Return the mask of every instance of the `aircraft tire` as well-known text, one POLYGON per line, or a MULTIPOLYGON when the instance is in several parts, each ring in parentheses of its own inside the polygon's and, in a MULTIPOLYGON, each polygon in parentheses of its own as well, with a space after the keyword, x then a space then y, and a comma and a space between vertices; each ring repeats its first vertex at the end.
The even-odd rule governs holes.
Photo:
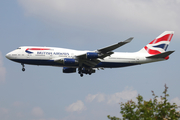
POLYGON ((22 68, 23 73, 25 70, 25 68, 22 68))

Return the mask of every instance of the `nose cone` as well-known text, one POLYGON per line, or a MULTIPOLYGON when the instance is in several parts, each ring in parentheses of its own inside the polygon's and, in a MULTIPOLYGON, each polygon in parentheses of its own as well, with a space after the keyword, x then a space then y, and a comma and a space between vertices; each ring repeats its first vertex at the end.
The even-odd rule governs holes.
POLYGON ((5 57, 8 59, 12 59, 11 52, 10 52, 6 54, 5 57))
POLYGON ((9 53, 4 56, 9 59, 9 53))

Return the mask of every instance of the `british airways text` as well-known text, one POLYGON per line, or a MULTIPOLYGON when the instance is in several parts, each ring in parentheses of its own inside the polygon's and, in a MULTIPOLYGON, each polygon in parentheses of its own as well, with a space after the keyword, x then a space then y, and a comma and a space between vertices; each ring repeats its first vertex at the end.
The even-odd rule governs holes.
POLYGON ((46 55, 69 55, 69 53, 65 53, 57 52, 37 52, 37 54, 46 55))

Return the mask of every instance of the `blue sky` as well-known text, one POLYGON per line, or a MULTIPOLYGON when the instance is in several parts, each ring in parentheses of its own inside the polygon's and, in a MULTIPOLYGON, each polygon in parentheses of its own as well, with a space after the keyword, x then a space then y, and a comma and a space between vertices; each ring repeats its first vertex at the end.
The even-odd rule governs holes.
POLYGON ((179 8, 180 0, 151 0, 147 1, 143 0, 128 0, 124 1, 114 0, 60 0, 5 0, 0 2, 0 41, 1 39, 0 49, 0 119, 7 120, 87 120, 97 119, 102 120, 107 119, 107 115, 120 116, 120 107, 118 103, 133 99, 140 93, 147 100, 152 99, 151 89, 160 97, 164 89, 164 83, 169 87, 168 92, 170 94, 169 101, 175 102, 180 106, 180 95, 179 64, 180 24, 179 8), (87 75, 82 78, 77 74, 63 74, 60 67, 35 66, 25 65, 26 71, 22 73, 20 64, 12 62, 5 58, 6 53, 10 52, 20 46, 41 46, 60 47, 81 50, 95 50, 124 40, 130 37, 134 37, 132 42, 114 51, 117 52, 133 52, 139 50, 159 35, 166 30, 176 31, 167 50, 176 50, 167 61, 153 63, 124 68, 110 69, 100 70, 90 76, 87 75))

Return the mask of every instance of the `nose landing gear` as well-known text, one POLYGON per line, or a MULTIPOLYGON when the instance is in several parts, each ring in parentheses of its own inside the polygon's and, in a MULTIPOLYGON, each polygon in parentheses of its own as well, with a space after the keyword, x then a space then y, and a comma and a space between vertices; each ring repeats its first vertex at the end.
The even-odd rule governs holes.
POLYGON ((80 74, 81 77, 83 77, 83 74, 80 74))
POLYGON ((25 70, 25 68, 22 68, 23 73, 25 70))
POLYGON ((25 68, 25 66, 22 62, 21 64, 23 68, 22 69, 23 73, 25 70, 24 66, 25 68))

